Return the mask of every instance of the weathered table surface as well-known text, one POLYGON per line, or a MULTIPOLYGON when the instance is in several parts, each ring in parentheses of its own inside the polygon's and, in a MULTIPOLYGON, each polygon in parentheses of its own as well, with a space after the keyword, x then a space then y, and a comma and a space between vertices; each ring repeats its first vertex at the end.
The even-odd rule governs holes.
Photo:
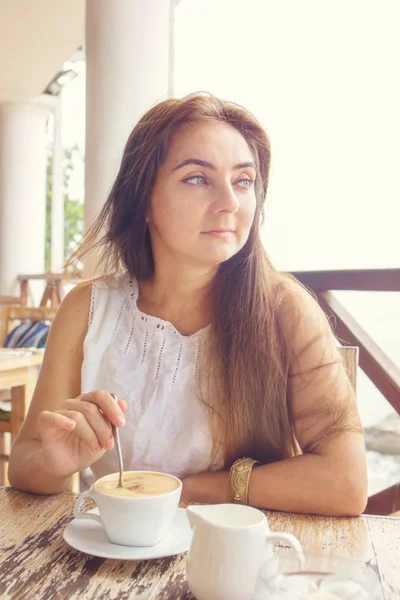
MULTIPOLYGON (((96 599, 104 600, 133 598, 151 600, 192 600, 185 577, 186 554, 152 561, 128 561, 108 560, 89 556, 74 550, 65 543, 62 536, 64 528, 71 519, 76 495, 69 493, 53 496, 37 496, 2 487, 0 491, 0 598, 29 600, 96 599)), ((371 564, 379 575, 383 585, 383 597, 387 600, 398 600, 400 596, 400 517, 331 518, 271 512, 267 513, 272 531, 287 531, 297 536, 305 549, 360 559, 371 564)))

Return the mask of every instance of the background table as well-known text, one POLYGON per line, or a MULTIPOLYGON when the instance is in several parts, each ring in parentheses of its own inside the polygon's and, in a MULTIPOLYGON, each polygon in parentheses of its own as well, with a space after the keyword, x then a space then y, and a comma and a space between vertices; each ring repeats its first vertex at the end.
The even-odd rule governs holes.
MULTIPOLYGON (((103 600, 136 598, 143 600, 192 600, 185 577, 186 554, 152 561, 129 561, 107 560, 86 555, 74 550, 67 545, 62 538, 63 530, 71 518, 76 495, 69 493, 52 496, 37 496, 16 491, 10 488, 0 488, 0 598, 31 600, 86 600, 99 599, 103 600)), ((400 517, 331 518, 267 512, 271 529, 290 532, 297 536, 305 549, 360 559, 371 564, 385 585, 384 600, 400 600, 400 517)), ((284 547, 277 546, 276 551, 285 551, 284 547)))
POLYGON ((43 360, 43 351, 39 349, 10 349, 0 348, 0 389, 7 388, 11 388, 11 400, 12 404, 11 419, 12 435, 18 434, 14 429, 26 415, 36 382, 38 374, 38 369, 43 360))
POLYGON ((0 420, 0 434, 9 433, 11 438, 8 444, 5 442, 4 435, 0 435, 0 456, 1 460, 0 465, 0 484, 7 482, 6 471, 6 461, 5 457, 8 457, 11 443, 13 443, 27 413, 37 379, 39 368, 43 360, 43 351, 39 349, 16 349, 0 348, 0 390, 7 388, 11 388, 10 394, 11 398, 11 411, 9 420, 0 420))

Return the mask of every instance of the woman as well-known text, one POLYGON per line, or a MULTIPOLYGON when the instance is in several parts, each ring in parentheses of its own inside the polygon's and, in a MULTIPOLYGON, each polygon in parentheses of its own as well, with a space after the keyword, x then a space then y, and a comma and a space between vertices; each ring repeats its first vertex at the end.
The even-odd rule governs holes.
POLYGON ((100 251, 100 278, 76 286, 61 305, 50 334, 43 365, 30 410, 10 457, 9 479, 14 486, 37 493, 56 493, 67 489, 72 473, 90 466, 97 477, 118 470, 110 424, 120 427, 126 469, 167 471, 183 479, 183 500, 208 503, 234 501, 268 509, 334 515, 358 515, 366 504, 366 468, 363 438, 352 387, 341 363, 330 325, 312 296, 288 275, 277 273, 261 245, 259 233, 270 168, 270 140, 256 119, 243 108, 202 93, 182 99, 168 100, 152 108, 135 127, 127 143, 118 175, 105 206, 75 257, 76 262, 93 250, 100 251))

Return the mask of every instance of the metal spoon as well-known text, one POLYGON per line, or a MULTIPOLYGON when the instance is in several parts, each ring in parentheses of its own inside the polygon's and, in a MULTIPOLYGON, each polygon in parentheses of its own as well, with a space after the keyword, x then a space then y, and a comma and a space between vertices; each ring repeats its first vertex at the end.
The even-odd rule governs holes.
MULTIPOLYGON (((118 486, 116 487, 124 487, 123 482, 123 462, 121 448, 119 433, 118 427, 112 425, 112 429, 113 433, 118 457, 119 467, 119 475, 118 486)), ((117 401, 117 396, 113 393, 109 394, 114 398, 115 401, 117 401)))

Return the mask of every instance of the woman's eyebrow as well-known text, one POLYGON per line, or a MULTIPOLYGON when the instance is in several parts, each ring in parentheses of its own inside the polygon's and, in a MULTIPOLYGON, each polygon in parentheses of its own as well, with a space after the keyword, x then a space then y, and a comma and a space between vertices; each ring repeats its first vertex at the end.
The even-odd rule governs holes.
MULTIPOLYGON (((204 167, 216 171, 217 169, 213 164, 203 160, 194 158, 188 158, 173 169, 177 170, 189 164, 192 164, 204 167)), ((256 170, 256 166, 253 162, 249 161, 250 162, 246 162, 238 164, 233 167, 233 170, 241 169, 250 167, 256 170)))
POLYGON ((174 170, 177 170, 189 164, 193 164, 211 169, 212 170, 217 170, 215 166, 208 162, 200 159, 193 158, 189 158, 180 163, 176 168, 175 166, 174 170))
POLYGON ((241 163, 234 166, 233 169, 235 170, 240 169, 247 168, 249 167, 254 169, 255 170, 256 170, 256 166, 254 162, 250 161, 242 163, 241 163))

